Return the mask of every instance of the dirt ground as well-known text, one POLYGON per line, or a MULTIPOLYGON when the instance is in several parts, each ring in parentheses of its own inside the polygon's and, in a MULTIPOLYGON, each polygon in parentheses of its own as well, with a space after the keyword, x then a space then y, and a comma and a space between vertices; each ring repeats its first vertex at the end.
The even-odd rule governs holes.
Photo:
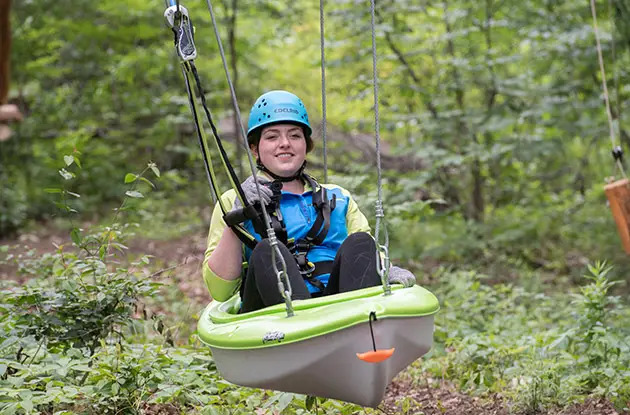
MULTIPOLYGON (((415 385, 404 372, 388 386, 385 399, 379 409, 384 414, 461 415, 506 415, 510 413, 510 405, 498 396, 493 396, 482 399, 461 393, 448 383, 427 379, 422 386, 415 385), (405 396, 409 407, 405 413, 402 407, 405 396)), ((180 290, 201 304, 208 302, 210 298, 200 276, 200 269, 205 248, 205 232, 200 234, 166 241, 151 241, 139 239, 132 241, 129 245, 129 253, 153 255, 157 264, 173 277, 180 290)), ((10 245, 9 252, 16 254, 23 253, 33 249, 38 253, 53 252, 56 246, 69 243, 69 238, 66 234, 41 232, 39 233, 25 234, 10 240, 0 240, 0 245, 10 245)), ((561 410, 546 412, 550 415, 613 415, 618 413, 609 402, 601 400, 591 400, 561 410)), ((9 279, 19 281, 24 278, 16 274, 16 267, 9 264, 0 264, 0 281, 9 279)), ((171 413, 167 408, 147 408, 146 413, 171 413)))

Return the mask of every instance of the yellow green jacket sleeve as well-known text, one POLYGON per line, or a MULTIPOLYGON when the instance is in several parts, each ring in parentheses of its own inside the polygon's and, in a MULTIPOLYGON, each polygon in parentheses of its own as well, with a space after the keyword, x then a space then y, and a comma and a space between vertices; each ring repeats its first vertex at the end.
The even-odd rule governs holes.
MULTIPOLYGON (((219 243, 224 231, 227 226, 222 217, 222 211, 218 203, 217 203, 213 211, 207 242, 207 247, 204 257, 204 262, 202 266, 202 273, 204 281, 213 299, 220 301, 225 301, 238 291, 241 281, 241 277, 234 280, 226 280, 220 277, 211 270, 208 264, 208 259, 219 243)), ((232 189, 224 193, 221 198, 227 211, 231 210, 236 198, 236 192, 232 189)))
POLYGON ((348 197, 348 206, 346 216, 346 223, 347 231, 348 235, 358 232, 365 232, 370 233, 370 227, 367 219, 364 215, 360 210, 357 203, 352 197, 349 191, 339 186, 333 185, 325 185, 325 187, 336 187, 340 189, 343 195, 348 197))

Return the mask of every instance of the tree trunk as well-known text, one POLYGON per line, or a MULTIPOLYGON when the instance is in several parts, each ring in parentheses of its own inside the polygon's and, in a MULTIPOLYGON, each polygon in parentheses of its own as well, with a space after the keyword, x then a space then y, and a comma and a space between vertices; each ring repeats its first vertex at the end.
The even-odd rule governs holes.
POLYGON ((473 178, 472 201, 472 219, 477 222, 483 222, 484 218, 484 212, 485 208, 483 191, 484 187, 484 179, 482 175, 481 163, 479 159, 475 158, 471 167, 471 173, 473 178))
POLYGON ((9 17, 10 5, 10 0, 0 0, 0 105, 4 105, 8 102, 9 82, 10 77, 9 68, 11 41, 10 21, 9 17))

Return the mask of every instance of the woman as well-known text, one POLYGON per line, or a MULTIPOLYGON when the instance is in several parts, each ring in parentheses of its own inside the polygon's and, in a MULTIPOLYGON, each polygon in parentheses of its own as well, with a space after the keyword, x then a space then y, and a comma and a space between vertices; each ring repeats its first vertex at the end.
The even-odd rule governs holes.
MULTIPOLYGON (((306 108, 298 97, 286 91, 271 91, 260 96, 254 104, 249 116, 247 137, 249 146, 256 160, 260 174, 248 178, 241 186, 249 203, 259 203, 262 196, 266 205, 270 205, 276 221, 282 225, 280 249, 285 261, 294 299, 304 299, 343 292, 382 284, 376 269, 376 247, 367 221, 348 191, 338 186, 329 184, 321 185, 304 172, 306 155, 314 148, 306 108), (260 196, 257 190, 255 180, 259 182, 260 196)), ((240 284, 242 303, 240 312, 247 312, 283 302, 273 268, 270 244, 256 232, 254 225, 249 219, 242 224, 259 241, 253 249, 246 248, 223 219, 221 209, 214 208, 203 269, 204 280, 213 298, 224 302, 237 291, 240 284), (247 269, 242 268, 245 260, 247 269)), ((389 274, 390 282, 412 286, 416 279, 409 271, 391 266, 389 274)), ((223 194, 222 198, 227 209, 237 210, 241 208, 233 189, 223 194)))

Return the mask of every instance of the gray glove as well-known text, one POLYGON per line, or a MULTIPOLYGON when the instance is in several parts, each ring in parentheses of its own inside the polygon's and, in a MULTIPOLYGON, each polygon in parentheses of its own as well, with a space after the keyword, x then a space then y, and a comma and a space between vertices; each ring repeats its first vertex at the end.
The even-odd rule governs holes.
POLYGON ((411 287, 416 284, 416 279, 414 275, 409 271, 403 268, 395 266, 391 266, 389 270, 389 284, 401 284, 405 287, 411 287))
MULTIPOLYGON (((258 194, 255 181, 257 180, 260 185, 260 195, 265 204, 269 204, 273 195, 273 191, 268 187, 264 185, 270 183, 268 179, 261 177, 249 176, 241 185, 243 191, 246 198, 248 202, 252 204, 259 201, 259 194, 258 194)), ((241 203, 238 197, 237 197, 234 203, 232 210, 242 209, 241 203)))

